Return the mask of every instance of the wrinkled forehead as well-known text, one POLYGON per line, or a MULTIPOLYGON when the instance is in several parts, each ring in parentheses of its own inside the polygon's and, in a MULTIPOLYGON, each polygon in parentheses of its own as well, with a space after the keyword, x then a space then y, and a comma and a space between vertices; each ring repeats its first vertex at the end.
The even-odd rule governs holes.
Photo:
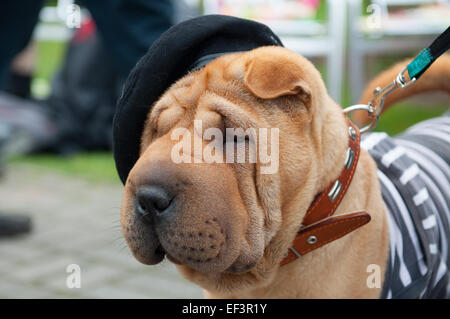
POLYGON ((176 88, 189 85, 196 85, 199 81, 204 80, 208 85, 215 84, 213 80, 218 80, 221 82, 225 81, 242 80, 245 73, 245 68, 254 52, 250 51, 245 51, 243 52, 235 52, 218 55, 217 57, 209 61, 208 63, 197 68, 192 69, 187 75, 177 81, 172 87, 176 88))
POLYGON ((227 92, 231 94, 234 89, 242 90, 244 87, 241 85, 245 74, 245 68, 248 52, 231 53, 224 55, 218 57, 206 65, 192 71, 171 85, 154 105, 151 111, 157 113, 175 103, 185 107, 191 107, 197 105, 200 97, 207 92, 225 93, 227 92))

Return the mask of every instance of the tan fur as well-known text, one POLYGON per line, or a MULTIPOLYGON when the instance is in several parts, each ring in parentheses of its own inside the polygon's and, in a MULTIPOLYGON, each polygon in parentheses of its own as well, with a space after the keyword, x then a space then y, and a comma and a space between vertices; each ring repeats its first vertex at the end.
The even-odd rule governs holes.
MULTIPOLYGON (((444 54, 435 61, 429 68, 416 82, 416 83, 404 89, 399 88, 387 96, 383 108, 383 113, 397 102, 416 95, 429 92, 445 92, 450 94, 450 54, 444 54)), ((407 59, 396 64, 387 70, 375 77, 366 87, 359 102, 361 104, 367 104, 373 97, 374 90, 378 87, 383 88, 392 82, 403 68, 410 63, 412 59, 407 59)), ((355 113, 354 121, 361 125, 367 122, 369 119, 366 112, 355 113)))
POLYGON ((346 122, 341 109, 328 95, 319 73, 308 60, 284 48, 276 47, 262 47, 249 52, 226 55, 178 81, 157 102, 149 116, 142 139, 141 156, 132 170, 126 183, 121 214, 123 233, 134 255, 143 263, 155 263, 152 252, 158 239, 169 255, 179 253, 173 242, 193 245, 193 255, 204 256, 197 251, 206 242, 222 245, 217 256, 207 262, 190 261, 181 250, 180 257, 169 257, 187 279, 203 287, 208 298, 378 298, 381 290, 367 287, 367 265, 378 264, 384 274, 388 250, 388 232, 385 212, 374 162, 363 150, 353 180, 335 215, 365 209, 371 214, 372 220, 369 224, 283 267, 279 264, 299 229, 302 220, 313 198, 339 175, 343 166, 348 139, 346 122), (176 127, 186 127, 193 132, 193 119, 201 119, 209 127, 256 127, 280 129, 280 161, 278 173, 270 175, 260 174, 260 164, 172 164, 169 153, 175 142, 170 140, 169 135, 176 127), (145 226, 134 213, 134 198, 137 187, 152 182, 179 184, 181 179, 184 183, 176 189, 181 195, 176 217, 168 224, 145 226), (215 238, 199 241, 177 235, 184 232, 211 234, 215 238), (205 220, 215 221, 205 226, 205 220))

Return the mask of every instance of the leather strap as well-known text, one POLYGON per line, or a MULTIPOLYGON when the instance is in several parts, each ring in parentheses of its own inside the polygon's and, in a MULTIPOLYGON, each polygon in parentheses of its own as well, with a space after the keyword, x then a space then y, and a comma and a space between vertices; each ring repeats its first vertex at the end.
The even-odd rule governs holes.
POLYGON ((301 229, 295 239, 292 246, 289 250, 288 255, 281 261, 281 266, 286 264, 309 252, 326 244, 342 237, 356 229, 366 224, 371 220, 370 215, 363 211, 329 218, 323 221, 301 229))
POLYGON ((349 138, 349 140, 346 158, 343 169, 339 177, 328 186, 327 189, 318 195, 308 210, 303 220, 302 226, 286 256, 282 261, 280 265, 284 265, 309 252, 341 237, 366 224, 370 221, 370 215, 364 211, 356 212, 329 218, 336 210, 346 193, 354 175, 358 161, 360 152, 360 136, 359 129, 347 118, 349 138))
POLYGON ((302 224, 306 226, 328 217, 334 213, 342 200, 352 180, 358 162, 360 151, 360 136, 358 128, 349 120, 347 120, 348 125, 349 139, 347 153, 347 157, 340 175, 337 180, 332 182, 325 191, 324 191, 318 196, 310 207, 305 216, 302 224), (332 201, 329 195, 335 185, 340 185, 340 190, 335 199, 332 201), (353 159, 347 158, 353 154, 353 159), (350 166, 346 165, 351 160, 350 166))

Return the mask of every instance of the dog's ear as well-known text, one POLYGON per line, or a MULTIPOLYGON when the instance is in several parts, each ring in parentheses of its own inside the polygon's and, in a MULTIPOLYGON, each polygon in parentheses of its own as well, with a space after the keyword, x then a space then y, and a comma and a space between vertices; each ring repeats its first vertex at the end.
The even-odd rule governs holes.
POLYGON ((302 72, 298 65, 286 57, 274 55, 257 55, 249 62, 244 80, 244 84, 249 91, 259 98, 270 99, 286 95, 301 95, 302 99, 310 100, 311 94, 311 90, 306 81, 301 78, 302 72))

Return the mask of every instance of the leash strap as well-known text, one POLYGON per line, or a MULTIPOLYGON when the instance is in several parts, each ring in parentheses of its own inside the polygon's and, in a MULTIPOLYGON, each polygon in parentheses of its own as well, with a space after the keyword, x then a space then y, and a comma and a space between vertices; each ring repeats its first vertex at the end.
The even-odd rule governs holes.
POLYGON ((434 61, 446 51, 450 48, 450 25, 439 37, 435 39, 431 45, 427 48, 423 50, 416 56, 412 62, 408 64, 407 68, 410 79, 414 78, 419 79, 421 75, 425 72, 434 61))

